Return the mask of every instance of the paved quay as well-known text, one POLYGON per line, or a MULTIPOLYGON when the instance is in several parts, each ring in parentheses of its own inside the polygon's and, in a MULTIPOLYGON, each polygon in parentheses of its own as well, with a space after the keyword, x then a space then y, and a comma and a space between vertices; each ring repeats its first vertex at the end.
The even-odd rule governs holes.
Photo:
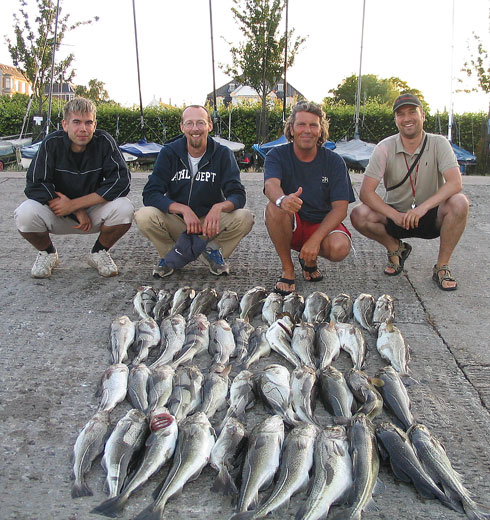
MULTIPOLYGON (((25 173, 7 171, 0 174, 0 201, 2 206, 0 268, 1 291, 0 366, 0 518, 7 520, 84 520, 97 517, 89 511, 104 499, 104 474, 98 458, 86 479, 95 496, 71 499, 70 455, 78 433, 95 412, 99 402, 94 394, 100 377, 109 364, 109 332, 111 320, 125 313, 135 320, 131 302, 138 287, 145 284, 173 289, 186 285, 199 289, 213 286, 220 292, 230 287, 241 295, 256 284, 272 289, 281 269, 261 217, 265 203, 261 173, 242 173, 248 196, 247 206, 256 214, 256 223, 250 235, 244 239, 230 260, 232 275, 216 278, 198 264, 191 264, 165 281, 152 279, 151 270, 158 257, 150 243, 134 227, 111 251, 120 269, 119 276, 103 280, 84 260, 96 236, 53 237, 62 261, 49 280, 33 280, 29 274, 36 252, 16 231, 12 216, 15 207, 25 198, 23 193, 25 173)), ((322 290, 332 297, 343 291, 355 296, 364 291, 377 297, 386 292, 396 298, 397 324, 411 347, 411 371, 420 384, 409 387, 413 413, 445 446, 450 459, 477 500, 490 505, 490 338, 490 287, 486 261, 490 256, 490 177, 463 177, 465 193, 471 202, 468 226, 450 264, 460 285, 456 292, 441 292, 431 278, 439 241, 409 240, 414 248, 402 275, 393 278, 381 274, 386 258, 383 248, 353 231, 354 250, 344 262, 336 264, 321 260, 319 264, 326 278, 315 285, 302 280, 297 264, 297 291, 306 296, 314 290, 322 290)), ((384 465, 379 474, 387 489, 374 499, 378 510, 363 515, 369 519, 461 519, 465 516, 447 509, 438 502, 423 499, 412 486, 395 480, 390 469, 384 465)), ((165 519, 229 519, 232 509, 230 499, 210 492, 215 473, 208 465, 197 480, 185 486, 183 494, 167 503, 165 519)), ((131 497, 121 518, 130 519, 152 502, 151 493, 166 476, 166 467, 131 497)), ((371 375, 384 365, 375 348, 375 338, 366 332, 368 350, 366 371, 371 375)), ((142 205, 141 193, 148 174, 134 173, 131 196, 136 208, 142 205)), ((268 518, 291 520, 305 499, 304 492, 293 498, 289 508, 268 518)), ((260 403, 247 416, 247 428, 252 426, 267 413, 260 403)), ((130 405, 122 402, 111 415, 113 423, 128 411, 130 405)), ((344 370, 351 365, 344 352, 334 365, 344 370)), ((355 193, 359 191, 361 175, 352 174, 355 193)), ((260 367, 279 359, 274 355, 260 363, 260 367)))

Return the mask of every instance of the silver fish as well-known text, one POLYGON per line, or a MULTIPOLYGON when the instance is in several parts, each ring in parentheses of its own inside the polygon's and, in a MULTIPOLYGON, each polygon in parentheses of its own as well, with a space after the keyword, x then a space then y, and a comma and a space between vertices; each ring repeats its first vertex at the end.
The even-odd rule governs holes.
POLYGON ((248 369, 253 364, 263 357, 270 356, 271 348, 266 336, 268 326, 258 326, 251 334, 249 338, 249 345, 248 347, 249 353, 243 362, 240 368, 248 369))
POLYGON ((311 368, 316 368, 316 362, 314 350, 315 342, 315 331, 314 327, 311 323, 301 322, 295 326, 291 342, 291 349, 299 358, 303 364, 311 368))
POLYGON ((233 322, 232 331, 234 336, 235 342, 235 353, 234 351, 235 363, 236 365, 240 365, 248 355, 249 339, 251 335, 254 330, 253 326, 245 320, 238 318, 233 322))
POLYGON ((141 364, 136 365, 131 369, 128 380, 128 394, 133 407, 136 408, 145 413, 148 408, 148 381, 151 375, 151 371, 145 364, 141 363, 141 364))
POLYGON ((137 365, 146 360, 148 357, 150 350, 156 347, 160 343, 161 335, 159 326, 153 318, 149 317, 139 321, 136 326, 135 346, 137 353, 136 357, 133 359, 132 364, 137 365))
POLYGON ((181 314, 176 314, 166 318, 162 321, 160 329, 161 333, 161 352, 159 358, 149 367, 152 368, 158 365, 165 365, 172 362, 175 357, 181 350, 185 342, 186 320, 181 314))
POLYGON ((170 312, 170 316, 177 314, 183 314, 185 310, 189 307, 192 301, 196 294, 195 290, 190 287, 186 286, 177 290, 174 295, 170 312))
POLYGON ((283 313, 287 313, 291 315, 295 323, 299 322, 302 316, 305 304, 305 300, 303 296, 295 292, 293 292, 284 297, 283 306, 283 313))
POLYGON ((340 339, 337 332, 334 320, 329 323, 321 323, 316 330, 316 345, 319 358, 318 363, 318 367, 320 370, 332 364, 339 356, 341 348, 340 339))
POLYGON ((215 371, 211 371, 206 374, 204 378, 201 390, 202 394, 202 400, 200 408, 200 411, 204 412, 210 420, 216 412, 221 410, 226 407, 226 399, 228 394, 229 384, 229 380, 228 375, 232 365, 229 365, 221 371, 216 366, 215 371))
POLYGON ((365 293, 361 293, 354 302, 353 307, 353 312, 355 318, 361 326, 370 332, 374 333, 376 330, 373 324, 373 313, 376 305, 376 301, 372 295, 365 293))
POLYGON ((262 318, 269 326, 279 317, 278 314, 282 312, 283 300, 283 296, 275 292, 271 292, 266 298, 262 308, 262 318))
POLYGON ((287 314, 272 324, 267 330, 266 337, 272 349, 283 357, 295 367, 299 367, 303 364, 300 359, 291 347, 291 342, 293 334, 293 329, 294 325, 292 320, 287 314))
POLYGON ((238 491, 234 481, 230 474, 232 466, 232 462, 238 451, 242 448, 247 436, 245 428, 236 418, 229 417, 226 421, 216 442, 211 453, 210 460, 210 465, 219 472, 212 487, 212 491, 219 491, 227 495, 237 495, 238 491))
POLYGON ((164 465, 168 461, 172 458, 177 443, 178 431, 177 423, 173 417, 169 414, 166 408, 162 407, 153 411, 150 417, 150 429, 151 433, 145 443, 145 449, 142 461, 132 478, 125 486, 122 492, 118 495, 105 501, 95 508, 90 512, 115 517, 117 513, 121 512, 132 493, 142 486, 149 478, 160 470, 164 465))
POLYGON ((175 373, 173 385, 172 393, 167 403, 170 412, 176 419, 179 422, 198 408, 201 403, 201 388, 203 380, 203 375, 197 366, 190 366, 178 367, 175 373))
POLYGON ((111 332, 110 336, 111 342, 112 364, 123 363, 128 357, 128 349, 133 343, 135 336, 135 326, 128 316, 123 316, 112 321, 111 326, 111 332))
POLYGON ((377 371, 376 378, 373 382, 378 388, 383 398, 384 404, 392 411, 395 416, 401 423, 406 430, 414 423, 414 418, 410 409, 411 405, 407 390, 398 374, 391 365, 377 371), (377 385, 376 380, 380 380, 382 384, 377 385))
POLYGON ((128 411, 124 417, 118 421, 106 444, 102 461, 102 466, 106 472, 106 487, 110 498, 114 497, 120 493, 123 483, 127 476, 128 467, 134 454, 142 447, 148 434, 148 424, 144 413, 137 409, 133 409, 128 411))
POLYGON ((173 388, 173 378, 176 371, 169 365, 159 365, 152 368, 148 383, 148 402, 149 400, 148 410, 151 411, 158 408, 164 407, 169 399, 173 388))
POLYGON ((380 394, 370 381, 370 380, 366 373, 353 368, 348 371, 347 374, 346 380, 353 394, 358 402, 361 403, 361 407, 357 410, 356 414, 364 414, 371 420, 381 413, 383 405, 383 400, 380 394))
POLYGON ((85 475, 89 471, 94 460, 103 451, 106 440, 109 434, 110 423, 109 412, 101 410, 96 413, 86 424, 80 432, 75 443, 72 456, 73 468, 72 478, 74 481, 71 492, 72 498, 94 495, 92 491, 85 480, 85 475))
POLYGON ((199 313, 205 314, 209 313, 213 309, 215 309, 218 301, 218 294, 214 288, 205 288, 196 294, 190 305, 189 312, 189 318, 199 313))
POLYGON ((237 512, 242 512, 256 508, 258 501, 258 495, 259 491, 268 487, 272 482, 279 465, 281 449, 284 439, 284 425, 280 416, 274 415, 255 426, 250 436, 247 453, 242 472, 242 482, 237 507, 237 512))
POLYGON ((409 376, 410 373, 408 365, 410 359, 409 346, 399 329, 391 323, 383 323, 379 326, 376 347, 382 358, 388 361, 401 376, 409 376))
POLYGON ((316 382, 316 373, 314 369, 306 366, 293 369, 290 377, 291 395, 291 406, 298 419, 307 423, 318 425, 313 412, 316 390, 315 386, 316 382))
POLYGON ((218 319, 224 319, 234 312, 238 308, 239 304, 238 294, 234 291, 229 290, 225 290, 222 295, 217 305, 218 313, 218 319))
POLYGON ((172 304, 173 294, 170 290, 166 289, 160 289, 157 294, 157 301, 152 311, 153 317, 159 324, 162 321, 166 314, 170 309, 172 304))
POLYGON ((255 400, 254 388, 255 384, 254 375, 249 370, 242 370, 233 380, 230 386, 229 395, 229 406, 225 416, 219 428, 219 432, 223 428, 229 417, 241 418, 246 411, 254 406, 255 400))
POLYGON ((250 322, 254 315, 259 313, 261 310, 265 299, 267 295, 267 291, 264 287, 256 286, 245 293, 242 297, 240 304, 240 319, 243 319, 250 322))
POLYGON ((444 447, 431 433, 427 427, 422 424, 416 424, 410 428, 408 433, 415 451, 425 470, 436 484, 440 484, 444 491, 445 495, 455 503, 461 502, 461 504, 467 517, 473 520, 484 520, 490 518, 490 512, 489 508, 475 502, 470 493, 463 484, 460 476, 453 468, 447 455, 444 447))
POLYGON ((198 354, 208 349, 209 343, 209 322, 204 314, 198 313, 193 316, 187 323, 185 331, 185 342, 177 358, 171 363, 174 369, 176 368, 181 364, 191 361, 198 354))
POLYGON ((138 288, 137 292, 133 300, 134 308, 140 319, 145 319, 150 317, 157 300, 157 296, 154 289, 150 286, 143 286, 138 288))
POLYGON ((212 323, 209 328, 209 341, 208 352, 213 358, 214 363, 226 365, 229 361, 229 359, 234 353, 236 345, 233 333, 231 328, 227 321, 222 319, 212 323))
POLYGON ((321 370, 319 375, 320 385, 320 395, 322 402, 327 410, 333 415, 337 417, 341 417, 352 418, 352 413, 356 407, 353 396, 342 373, 333 366, 327 366, 321 370))
POLYGON ((122 402, 125 398, 127 393, 129 368, 124 363, 118 363, 108 367, 102 376, 96 396, 100 397, 99 411, 105 411, 109 412, 113 410, 118 403, 122 402))
POLYGON ((306 297, 303 315, 303 319, 308 322, 313 324, 327 322, 331 307, 331 303, 330 299, 326 293, 319 291, 314 291, 306 297))
POLYGON ((311 490, 306 501, 295 518, 303 520, 315 520, 327 517, 332 504, 343 498, 348 492, 352 485, 352 463, 345 428, 341 426, 333 426, 320 431, 316 439, 314 455, 314 475, 311 490))
POLYGON ((348 322, 353 315, 353 304, 352 299, 350 295, 343 293, 341 293, 332 300, 332 305, 330 315, 330 321, 339 322, 348 322))
POLYGON ((180 423, 177 443, 172 466, 155 501, 138 515, 135 520, 152 519, 162 519, 165 507, 169 499, 181 492, 186 483, 197 479, 203 469, 209 461, 211 452, 215 442, 214 431, 205 414, 198 412, 180 423))
POLYGON ((390 321, 391 322, 395 322, 394 298, 388 294, 384 294, 379 297, 376 303, 373 315, 373 324, 377 329, 381 323, 390 321))
POLYGON ((337 323, 336 326, 337 333, 340 341, 341 349, 345 351, 350 355, 354 368, 359 370, 363 368, 365 362, 366 350, 366 345, 364 337, 360 329, 354 325, 343 323, 337 323))

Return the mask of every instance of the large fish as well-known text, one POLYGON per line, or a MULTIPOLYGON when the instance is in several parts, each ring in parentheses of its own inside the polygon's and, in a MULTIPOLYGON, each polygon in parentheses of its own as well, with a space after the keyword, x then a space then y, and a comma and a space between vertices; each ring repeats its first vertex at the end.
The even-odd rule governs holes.
POLYGON ((319 291, 314 291, 306 297, 303 315, 303 319, 307 322, 314 324, 321 323, 327 321, 331 307, 331 301, 326 293, 319 291))
POLYGON ((173 378, 176 371, 169 365, 158 365, 151 369, 151 373, 148 382, 148 410, 151 411, 157 408, 164 407, 169 399, 173 388, 173 378))
POLYGON ((236 292, 231 290, 225 290, 217 304, 218 314, 218 319, 224 319, 234 312, 239 306, 239 301, 238 296, 236 292))
POLYGON ((395 321, 394 298, 388 294, 384 294, 379 297, 376 303, 373 315, 373 323, 376 328, 378 328, 380 324, 390 321, 391 322, 395 321))
POLYGON ((77 437, 72 454, 73 470, 72 478, 74 481, 71 492, 73 498, 93 495, 92 491, 85 480, 85 475, 89 471, 94 460, 103 451, 106 440, 109 434, 110 423, 109 412, 101 410, 96 413, 85 425, 77 437))
POLYGON ((306 366, 293 369, 290 377, 291 397, 291 407, 299 420, 311 424, 318 425, 313 412, 316 394, 316 373, 314 369, 306 366))
POLYGON ((353 315, 353 304, 352 299, 350 295, 343 293, 339 293, 332 301, 330 316, 330 321, 339 322, 348 322, 353 315))
POLYGON ((233 380, 230 386, 229 395, 229 406, 225 416, 219 428, 219 432, 223 428, 228 418, 232 417, 241 419, 245 412, 247 410, 253 407, 255 402, 255 396, 254 392, 255 382, 253 373, 247 370, 242 370, 233 380))
POLYGON ((216 308, 216 305, 218 301, 218 296, 217 291, 213 288, 205 288, 196 294, 190 305, 189 312, 189 318, 199 313, 208 314, 211 310, 216 308))
POLYGON ((332 504, 342 499, 349 491, 352 485, 352 465, 345 428, 341 426, 333 426, 320 431, 316 439, 314 455, 314 475, 311 490, 306 501, 299 511, 296 517, 297 520, 314 520, 326 518, 332 504))
POLYGON ((282 452, 279 474, 273 490, 271 494, 267 500, 255 510, 237 514, 232 516, 230 520, 252 520, 263 518, 280 508, 287 507, 292 496, 297 493, 306 488, 310 477, 310 471, 313 465, 313 458, 315 441, 320 429, 311 424, 302 424, 292 429, 285 439, 282 452))
POLYGON ((311 368, 316 368, 316 362, 314 349, 315 345, 315 330, 313 324, 305 322, 301 322, 295 326, 291 342, 291 348, 293 351, 299 358, 303 364, 311 368))
POLYGON ((356 399, 361 405, 355 414, 365 414, 371 421, 382 412, 383 405, 383 401, 382 397, 376 388, 372 384, 368 375, 364 372, 353 368, 348 371, 346 379, 349 386, 356 399))
POLYGON ((242 449, 247 437, 245 427, 235 418, 229 417, 226 421, 216 442, 211 453, 210 460, 210 465, 219 472, 212 487, 212 491, 221 492, 226 495, 238 495, 238 490, 234 481, 230 474, 235 456, 242 449))
POLYGON ((233 321, 232 330, 235 341, 235 350, 234 354, 235 360, 235 365, 240 366, 248 355, 249 339, 251 335, 255 328, 247 321, 240 318, 238 318, 233 321))
POLYGON ((283 357, 295 367, 299 367, 303 364, 300 359, 291 347, 291 342, 293 334, 293 329, 294 325, 292 320, 288 315, 284 315, 283 317, 277 320, 267 329, 266 337, 272 349, 283 357))
POLYGON ((400 375, 405 378, 408 378, 410 373, 408 365, 410 360, 409 345, 405 340, 399 329, 390 322, 386 323, 383 323, 379 326, 376 347, 379 353, 383 359, 387 360, 400 375))
POLYGON ((157 294, 157 301, 153 309, 152 313, 155 320, 159 323, 163 320, 165 316, 170 309, 172 304, 173 294, 170 290, 164 289, 160 289, 157 294))
POLYGON ((149 317, 139 321, 136 325, 135 347, 137 354, 131 363, 134 365, 138 365, 147 359, 150 351, 152 349, 159 345, 161 338, 160 329, 154 318, 149 317))
POLYGON ((96 396, 100 397, 99 411, 105 411, 109 412, 113 410, 117 404, 121 402, 125 399, 127 392, 129 371, 128 366, 123 363, 119 363, 110 366, 106 369, 102 377, 97 391, 96 396))
POLYGON ((411 405, 407 390, 398 374, 390 365, 379 370, 376 375, 376 380, 382 381, 382 384, 374 383, 377 387, 383 398, 384 405, 390 410, 401 423, 406 431, 415 421, 410 409, 411 405))
POLYGON ((128 394, 133 407, 136 408, 145 413, 148 408, 148 381, 151 375, 151 371, 145 364, 141 363, 132 367, 128 380, 128 394))
POLYGON ((336 328, 339 338, 341 349, 347 352, 351 357, 354 368, 360 370, 364 367, 366 352, 366 345, 364 337, 361 331, 357 326, 345 323, 337 323, 336 328))
POLYGON ((213 358, 213 363, 218 364, 227 365, 230 357, 234 354, 236 345, 233 333, 231 328, 227 321, 223 319, 221 319, 212 323, 209 328, 209 341, 208 352, 213 358))
POLYGON ((251 433, 249 440, 247 453, 242 472, 242 482, 237 507, 237 512, 243 512, 257 507, 259 491, 267 488, 272 482, 275 474, 279 466, 281 449, 284 439, 284 425, 280 416, 274 415, 255 426, 251 433))
POLYGON ((165 365, 171 363, 183 347, 185 340, 186 320, 181 314, 176 314, 166 318, 162 321, 160 329, 161 333, 161 352, 159 358, 149 367, 152 368, 158 365, 165 365))
POLYGON ((124 507, 132 493, 146 483, 150 477, 156 473, 163 467, 165 463, 171 459, 175 450, 178 434, 177 422, 168 412, 166 408, 162 407, 153 411, 150 417, 150 429, 151 433, 146 441, 143 458, 132 478, 125 486, 122 492, 118 495, 105 501, 91 511, 93 513, 97 513, 112 517, 116 516, 124 507))
POLYGON ((328 411, 333 415, 337 417, 342 417, 351 418, 356 407, 352 393, 349 388, 342 373, 333 366, 327 366, 321 370, 319 375, 320 385, 320 396, 323 404, 328 411))
POLYGON ((283 306, 282 312, 290 315, 295 323, 298 323, 301 319, 305 305, 305 300, 303 296, 295 292, 293 292, 288 295, 284 297, 283 306))
POLYGON ((196 314, 187 322, 185 336, 185 341, 180 353, 172 363, 173 368, 177 368, 181 364, 191 361, 198 354, 208 349, 209 343, 209 322, 204 314, 199 313, 196 314))
POLYGON ((461 502, 462 506, 467 517, 472 520, 484 520, 490 518, 490 509, 474 501, 470 493, 462 483, 460 475, 453 469, 443 446, 431 433, 425 425, 421 424, 417 424, 412 426, 408 433, 416 453, 424 468, 436 484, 440 485, 444 491, 445 495, 455 503, 461 502))
POLYGON ((170 412, 176 419, 179 422, 198 408, 201 403, 201 388, 203 380, 203 375, 197 366, 190 365, 177 368, 174 378, 172 393, 167 403, 170 412))
POLYGON ((268 326, 258 326, 251 334, 249 338, 248 354, 239 368, 248 369, 253 364, 263 357, 270 356, 271 348, 266 336, 268 326))
POLYGON ((282 312, 283 302, 283 296, 275 292, 271 292, 266 298, 262 308, 262 320, 270 326, 279 317, 278 315, 282 312))
POLYGON ((240 304, 240 319, 243 319, 247 321, 251 321, 254 316, 260 312, 261 312, 265 299, 267 295, 267 291, 264 287, 256 286, 245 293, 242 297, 240 304))
POLYGON ((102 466, 106 472, 106 488, 110 498, 114 497, 120 493, 123 484, 127 476, 128 467, 133 457, 140 449, 143 446, 148 434, 148 425, 145 414, 139 410, 135 409, 130 409, 124 417, 119 420, 106 443, 104 454, 102 461, 102 466))
POLYGON ((204 378, 201 390, 202 394, 202 399, 200 407, 200 411, 204 412, 210 420, 214 416, 216 412, 225 408, 227 403, 226 400, 228 394, 229 384, 229 380, 228 375, 231 368, 231 364, 226 367, 222 365, 216 365, 213 371, 208 372, 204 378))
POLYGON ((391 467, 395 477, 404 482, 412 482, 416 489, 424 498, 433 499, 437 499, 447 507, 457 511, 461 510, 459 504, 445 495, 423 468, 412 446, 406 433, 391 423, 383 422, 376 427, 376 434, 382 455, 389 457, 391 467))
POLYGON ((375 334, 376 330, 373 324, 373 315, 376 303, 376 301, 372 295, 365 293, 361 293, 355 300, 353 305, 353 309, 354 317, 359 324, 364 328, 370 332, 375 334))
POLYGON ((192 301, 196 294, 195 290, 190 287, 186 286, 179 289, 175 292, 173 297, 172 304, 170 312, 170 316, 178 314, 182 314, 183 316, 185 310, 189 307, 192 301))
POLYGON ((185 484, 198 478, 202 470, 209 461, 210 455, 215 442, 214 431, 205 414, 199 412, 187 418, 179 424, 179 433, 172 466, 154 502, 137 516, 135 520, 155 520, 164 518, 164 511, 166 504, 170 498, 181 493, 185 484))
POLYGON ((112 321, 111 326, 111 332, 110 336, 111 342, 112 364, 123 363, 128 357, 128 349, 133 343, 135 336, 135 326, 128 316, 123 316, 112 321))
POLYGON ((318 361, 318 367, 320 370, 332 364, 338 357, 340 353, 341 347, 340 339, 335 326, 335 322, 331 321, 330 323, 321 323, 316 330, 316 343, 319 360, 318 361))
POLYGON ((154 289, 150 286, 143 286, 138 288, 137 292, 133 300, 134 308, 140 319, 145 319, 149 318, 152 314, 153 309, 157 301, 157 296, 154 289))

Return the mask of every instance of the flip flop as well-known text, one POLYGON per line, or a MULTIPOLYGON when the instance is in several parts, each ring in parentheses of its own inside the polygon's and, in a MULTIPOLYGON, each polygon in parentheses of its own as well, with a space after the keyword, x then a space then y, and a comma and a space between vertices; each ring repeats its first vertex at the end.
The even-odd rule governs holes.
POLYGON ((289 279, 282 277, 281 277, 277 279, 276 285, 272 292, 274 292, 283 296, 287 296, 292 293, 294 292, 294 290, 288 291, 277 288, 277 283, 284 283, 290 285, 296 284, 294 279, 289 279))
MULTIPOLYGON (((298 257, 299 262, 303 271, 311 274, 315 272, 316 271, 320 272, 317 265, 316 263, 314 266, 306 266, 305 262, 302 258, 298 257)), ((311 276, 310 279, 303 278, 308 282, 318 282, 323 280, 324 276, 320 273, 320 276, 314 278, 312 277, 311 276)))

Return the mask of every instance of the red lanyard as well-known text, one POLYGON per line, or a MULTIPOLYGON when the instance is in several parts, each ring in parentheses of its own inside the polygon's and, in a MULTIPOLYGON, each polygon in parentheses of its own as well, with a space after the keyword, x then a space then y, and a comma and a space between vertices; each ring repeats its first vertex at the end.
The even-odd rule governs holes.
MULTIPOLYGON (((412 177, 411 173, 409 177, 410 178, 410 182, 412 191, 412 196, 413 194, 411 209, 415 209, 416 206, 415 201, 415 194, 417 181, 418 177, 418 173, 420 162, 418 162, 416 166, 415 177, 414 181, 413 182, 412 177)), ((406 164, 407 170, 408 172, 409 168, 408 163, 405 154, 404 155, 404 159, 406 164)))

